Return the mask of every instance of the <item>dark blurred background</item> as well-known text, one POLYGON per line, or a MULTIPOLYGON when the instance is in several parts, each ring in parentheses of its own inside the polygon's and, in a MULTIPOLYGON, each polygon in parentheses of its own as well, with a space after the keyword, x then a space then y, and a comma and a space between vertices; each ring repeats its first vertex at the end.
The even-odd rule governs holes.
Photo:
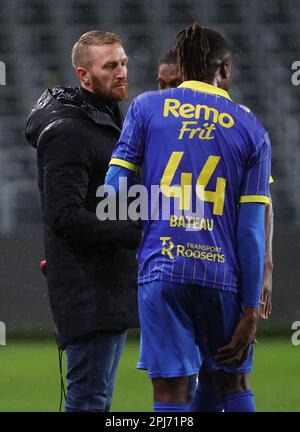
POLYGON ((107 1, 91 0, 0 0, 0 60, 6 64, 6 85, 0 87, 0 320, 5 322, 8 332, 43 333, 52 332, 52 320, 49 310, 46 283, 39 270, 39 262, 43 257, 43 235, 36 181, 35 151, 25 142, 24 133, 26 118, 36 100, 46 87, 57 85, 77 85, 70 58, 71 47, 82 33, 96 28, 116 32, 123 38, 126 51, 130 58, 129 67, 130 98, 122 107, 125 112, 133 97, 143 91, 156 88, 157 59, 174 43, 174 34, 194 21, 221 31, 231 44, 234 54, 234 78, 231 93, 232 99, 251 108, 269 131, 273 147, 273 165, 272 172, 275 182, 271 187, 275 213, 273 316, 264 327, 266 331, 289 332, 292 322, 300 319, 300 298, 298 252, 300 256, 300 191, 300 142, 300 86, 292 86, 292 63, 300 59, 300 2, 296 0, 239 1, 235 0, 172 0, 168 1, 118 0, 107 1))

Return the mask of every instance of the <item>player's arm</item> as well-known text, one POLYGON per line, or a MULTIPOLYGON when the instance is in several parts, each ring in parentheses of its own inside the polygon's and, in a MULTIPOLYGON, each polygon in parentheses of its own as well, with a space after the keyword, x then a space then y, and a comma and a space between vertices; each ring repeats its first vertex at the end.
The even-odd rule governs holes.
MULTIPOLYGON (((129 188, 133 185, 138 183, 137 175, 136 175, 135 171, 122 167, 115 165, 111 165, 106 175, 105 180, 105 185, 109 185, 109 186, 113 187, 116 192, 119 193, 121 188, 122 188, 122 179, 126 179, 126 184, 127 188, 129 188)), ((109 190, 108 193, 109 195, 109 190)))
POLYGON ((273 235, 274 217, 274 213, 273 208, 272 201, 270 198, 270 205, 266 207, 266 217, 265 226, 266 238, 265 251, 264 270, 262 288, 261 302, 260 311, 260 317, 263 319, 268 319, 272 311, 272 282, 273 264, 272 249, 273 235))
POLYGON ((216 360, 227 364, 234 363, 241 364, 247 356, 251 345, 255 340, 256 327, 258 318, 262 284, 265 252, 265 209, 264 205, 270 205, 270 199, 269 182, 271 166, 271 145, 267 132, 261 138, 257 145, 254 144, 252 152, 249 157, 240 188, 240 202, 237 232, 238 257, 239 261, 241 280, 242 303, 244 314, 238 323, 229 344, 221 348, 217 351, 216 360))
POLYGON ((138 174, 140 166, 143 164, 144 151, 143 134, 143 123, 140 106, 136 100, 134 100, 131 105, 126 115, 120 138, 115 147, 112 156, 109 169, 106 176, 105 183, 106 185, 113 186, 116 191, 119 192, 121 183, 120 184, 120 179, 126 179, 127 187, 129 187, 134 184, 138 183, 138 174))
POLYGON ((238 227, 237 231, 238 251, 238 255, 241 275, 242 295, 242 304, 244 311, 244 315, 238 324, 231 341, 228 345, 219 349, 216 358, 217 361, 228 364, 235 362, 243 362, 248 353, 248 349, 253 341, 255 340, 255 336, 259 311, 261 288, 263 275, 265 248, 265 207, 263 203, 245 203, 240 205, 238 227))

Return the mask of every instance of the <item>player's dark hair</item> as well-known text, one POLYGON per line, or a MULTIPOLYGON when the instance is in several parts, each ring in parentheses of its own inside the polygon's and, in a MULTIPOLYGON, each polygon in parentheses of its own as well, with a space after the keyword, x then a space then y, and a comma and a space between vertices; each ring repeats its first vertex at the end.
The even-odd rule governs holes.
POLYGON ((207 78, 216 71, 217 67, 225 60, 231 57, 231 52, 229 46, 221 34, 209 28, 202 27, 197 23, 194 24, 180 31, 176 36, 177 43, 176 48, 178 57, 178 61, 185 80, 203 80, 207 78))
POLYGON ((159 66, 163 64, 177 64, 178 62, 178 57, 177 52, 175 48, 170 48, 165 54, 161 56, 159 60, 158 65, 159 66))

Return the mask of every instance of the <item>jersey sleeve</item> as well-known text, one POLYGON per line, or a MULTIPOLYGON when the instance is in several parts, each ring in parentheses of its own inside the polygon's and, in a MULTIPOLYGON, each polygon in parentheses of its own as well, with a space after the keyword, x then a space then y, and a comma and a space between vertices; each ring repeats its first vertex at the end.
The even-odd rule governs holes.
POLYGON ((143 165, 144 153, 143 124, 140 107, 136 98, 132 103, 126 115, 120 137, 114 149, 111 160, 109 165, 115 165, 129 169, 138 173, 139 167, 143 165))
POLYGON ((249 159, 246 169, 243 176, 240 188, 240 203, 247 203, 252 202, 270 204, 270 189, 269 189, 271 174, 271 145, 268 134, 265 133, 258 146, 255 147, 255 150, 249 159))

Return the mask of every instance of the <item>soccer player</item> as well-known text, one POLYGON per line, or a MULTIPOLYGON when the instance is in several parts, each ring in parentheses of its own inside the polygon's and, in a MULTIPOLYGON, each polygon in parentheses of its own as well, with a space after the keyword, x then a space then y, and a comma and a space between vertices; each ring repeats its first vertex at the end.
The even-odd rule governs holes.
POLYGON ((193 345, 197 342, 204 360, 205 370, 211 373, 220 391, 225 411, 255 411, 254 398, 247 378, 252 368, 253 345, 259 312, 265 248, 265 205, 269 205, 270 145, 268 135, 253 113, 232 101, 228 93, 230 87, 232 62, 230 48, 222 36, 213 30, 194 24, 177 34, 177 46, 180 68, 184 81, 179 87, 160 92, 149 92, 141 95, 133 101, 127 114, 121 136, 114 150, 106 182, 114 185, 114 172, 120 177, 122 172, 136 172, 142 166, 141 182, 149 191, 154 184, 160 187, 161 194, 150 208, 161 207, 167 197, 172 203, 170 218, 149 218, 142 221, 143 235, 138 257, 139 265, 139 313, 141 325, 141 358, 145 361, 153 386, 155 411, 184 411, 188 409, 187 396, 189 376, 194 374, 193 345))
MULTIPOLYGON (((203 366, 198 376, 194 381, 190 380, 190 396, 192 399, 190 407, 190 411, 199 412, 217 412, 223 410, 220 392, 212 376, 205 371, 203 366)), ((159 60, 158 65, 157 81, 159 90, 163 90, 177 87, 183 82, 181 75, 177 52, 174 48, 170 48, 159 60)))
MULTIPOLYGON (((272 252, 273 230, 274 217, 272 201, 270 196, 270 205, 266 206, 265 223, 266 238, 265 251, 265 256, 263 280, 260 305, 260 318, 267 320, 271 314, 272 306, 272 284, 273 262, 272 252)), ((191 407, 191 411, 220 411, 222 407, 220 400, 220 395, 213 378, 202 369, 199 375, 197 389, 195 399, 191 407)), ((157 81, 159 90, 161 90, 178 87, 182 82, 177 53, 175 49, 171 48, 158 60, 157 81)))
POLYGON ((177 53, 175 49, 171 49, 159 59, 158 68, 158 73, 157 80, 159 89, 162 90, 170 88, 174 88, 178 86, 182 83, 182 80, 180 72, 180 68, 178 62, 177 53))
MULTIPOLYGON (((267 320, 271 314, 272 308, 272 282, 273 264, 272 247, 273 237, 274 215, 272 200, 270 196, 270 205, 266 206, 265 225, 266 237, 264 271, 261 297, 260 312, 260 318, 267 320)), ((179 66, 177 53, 175 49, 171 48, 159 59, 157 79, 159 90, 162 90, 177 87, 182 83, 182 79, 179 66)), ((269 183, 273 182, 272 176, 269 183)))

